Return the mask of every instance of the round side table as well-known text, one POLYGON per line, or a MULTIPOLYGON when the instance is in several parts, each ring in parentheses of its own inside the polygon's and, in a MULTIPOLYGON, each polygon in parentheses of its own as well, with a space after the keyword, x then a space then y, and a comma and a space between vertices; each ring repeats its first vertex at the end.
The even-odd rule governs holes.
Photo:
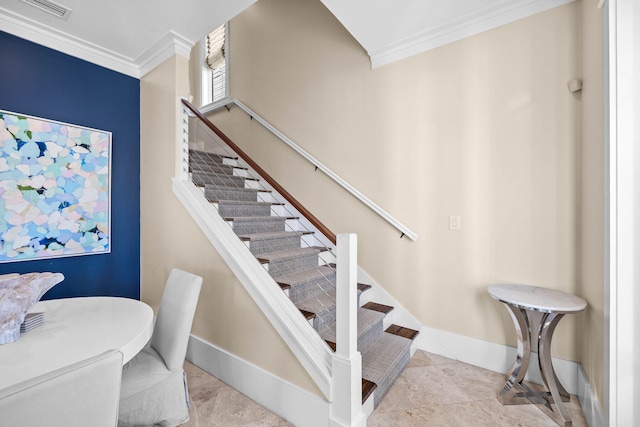
POLYGON ((569 401, 570 395, 559 381, 553 368, 550 350, 553 333, 560 319, 566 314, 579 312, 585 309, 587 305, 586 301, 576 296, 559 291, 534 286, 511 284, 489 286, 488 293, 492 298, 503 303, 511 315, 515 326, 517 337, 517 348, 516 361, 507 374, 508 380, 498 395, 499 400, 503 405, 533 403, 539 405, 543 411, 561 426, 567 427, 573 425, 563 402, 569 401), (536 391, 527 386, 523 381, 527 372, 532 348, 537 350, 539 367, 546 390, 536 391))

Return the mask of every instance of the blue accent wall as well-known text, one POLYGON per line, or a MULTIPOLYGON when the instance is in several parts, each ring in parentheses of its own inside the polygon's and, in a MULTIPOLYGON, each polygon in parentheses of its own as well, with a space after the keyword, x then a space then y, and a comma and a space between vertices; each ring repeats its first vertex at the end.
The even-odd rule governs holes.
POLYGON ((65 280, 50 290, 42 299, 101 295, 140 298, 140 80, 87 62, 0 31, 0 109, 112 132, 111 211, 111 253, 0 264, 0 273, 47 271, 64 273, 65 280))

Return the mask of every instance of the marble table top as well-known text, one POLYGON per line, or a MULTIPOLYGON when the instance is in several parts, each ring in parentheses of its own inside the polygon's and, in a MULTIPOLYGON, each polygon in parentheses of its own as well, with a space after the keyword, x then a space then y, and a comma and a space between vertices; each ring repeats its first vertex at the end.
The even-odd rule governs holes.
POLYGON ((123 364, 134 357, 145 345, 151 337, 153 329, 153 310, 147 304, 133 299, 112 297, 80 297, 39 301, 31 311, 44 313, 44 325, 22 334, 17 341, 0 346, 0 390, 18 383, 100 354, 111 349, 117 349, 123 353, 123 364))
POLYGON ((582 311, 586 308, 587 304, 585 300, 579 297, 560 291, 535 286, 512 284, 501 284, 488 287, 488 292, 492 298, 502 302, 537 311, 552 313, 569 313, 582 311))

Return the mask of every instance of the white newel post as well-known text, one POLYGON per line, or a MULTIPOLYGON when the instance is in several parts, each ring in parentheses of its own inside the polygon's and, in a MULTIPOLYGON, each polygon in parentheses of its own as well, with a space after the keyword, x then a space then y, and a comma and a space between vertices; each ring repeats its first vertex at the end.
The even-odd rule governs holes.
POLYGON ((331 426, 366 426, 366 418, 362 409, 362 366, 361 355, 357 350, 357 236, 353 234, 338 234, 337 239, 336 324, 336 350, 332 359, 332 383, 331 426))

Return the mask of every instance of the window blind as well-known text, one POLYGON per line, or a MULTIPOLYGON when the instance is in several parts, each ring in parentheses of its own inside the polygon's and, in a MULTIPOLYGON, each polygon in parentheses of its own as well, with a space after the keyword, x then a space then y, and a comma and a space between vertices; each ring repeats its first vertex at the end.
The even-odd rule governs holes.
POLYGON ((207 35, 206 40, 206 64, 210 69, 215 70, 225 64, 225 52, 224 48, 225 44, 225 25, 222 25, 207 35))

